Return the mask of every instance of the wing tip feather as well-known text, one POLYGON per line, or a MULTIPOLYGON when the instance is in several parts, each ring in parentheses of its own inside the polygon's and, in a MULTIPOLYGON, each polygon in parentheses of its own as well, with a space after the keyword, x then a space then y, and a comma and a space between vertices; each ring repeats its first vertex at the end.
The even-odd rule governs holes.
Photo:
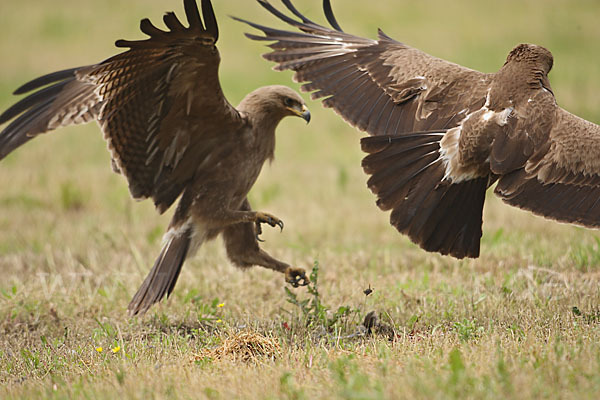
POLYGON ((333 12, 333 11, 330 0, 323 0, 323 7, 326 18, 330 25, 336 30, 340 32, 344 32, 343 31, 338 22, 333 12))

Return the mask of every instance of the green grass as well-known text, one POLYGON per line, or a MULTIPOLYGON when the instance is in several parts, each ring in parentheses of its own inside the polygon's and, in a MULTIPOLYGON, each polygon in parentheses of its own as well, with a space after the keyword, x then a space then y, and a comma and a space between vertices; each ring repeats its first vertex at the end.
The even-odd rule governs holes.
MULTIPOLYGON (((205 398, 210 399, 551 398, 597 398, 600 391, 600 254, 598 232, 548 221, 502 204, 491 192, 486 201, 481 258, 461 261, 424 252, 388 225, 388 216, 376 208, 360 166, 359 133, 317 102, 308 101, 314 116, 310 126, 291 118, 280 125, 275 162, 266 168, 250 196, 254 207, 280 216, 286 223, 285 231, 265 230, 263 247, 275 256, 309 270, 318 263, 318 285, 286 292, 282 276, 259 268, 243 272, 230 266, 219 241, 204 246, 196 257, 187 262, 171 300, 151 309, 145 317, 129 319, 124 310, 158 253, 161 235, 171 215, 157 216, 151 203, 131 201, 124 179, 112 173, 108 153, 97 126, 73 127, 37 138, 0 162, 0 398, 205 398), (365 335, 361 320, 374 310, 384 326, 393 328, 393 334, 365 335), (218 356, 245 333, 257 341, 244 344, 229 357, 218 356), (370 286, 374 291, 368 297, 362 292, 370 286)), ((418 2, 366 2, 332 1, 343 29, 373 38, 377 27, 399 40, 455 62, 486 71, 498 70, 510 48, 523 41, 546 45, 556 58, 550 78, 560 106, 600 123, 598 1, 541 0, 489 2, 426 0, 418 2)), ((97 62, 113 54, 115 38, 141 38, 137 24, 146 15, 157 22, 165 10, 182 11, 181 1, 136 0, 81 3, 73 0, 5 2, 0 6, 0 21, 4 34, 0 42, 0 110, 15 101, 9 93, 28 79, 50 71, 97 62)), ((280 27, 254 1, 214 1, 221 28, 222 85, 232 104, 260 85, 291 82, 289 73, 276 73, 260 56, 266 48, 242 38, 247 28, 225 17, 231 14, 280 27)), ((322 22, 319 0, 297 0, 299 10, 322 22)))

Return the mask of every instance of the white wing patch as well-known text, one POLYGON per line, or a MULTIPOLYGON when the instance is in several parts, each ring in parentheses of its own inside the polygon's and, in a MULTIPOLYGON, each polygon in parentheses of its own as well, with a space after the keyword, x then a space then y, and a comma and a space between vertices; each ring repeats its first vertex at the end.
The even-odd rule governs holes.
POLYGON ((447 131, 440 143, 440 157, 444 164, 445 168, 445 172, 443 180, 448 180, 454 183, 458 183, 474 179, 481 177, 480 170, 472 165, 465 165, 461 164, 459 155, 460 145, 460 140, 464 125, 468 121, 472 118, 479 118, 481 121, 473 120, 475 126, 479 125, 480 134, 484 135, 486 128, 492 124, 499 126, 505 126, 514 110, 513 106, 500 111, 495 111, 489 110, 486 103, 482 108, 470 113, 462 120, 458 126, 447 131))
POLYGON ((456 182, 455 176, 457 176, 456 172, 458 161, 458 154, 459 142, 462 129, 462 121, 460 125, 447 131, 440 143, 440 157, 445 167, 445 173, 442 181, 447 181, 456 182))
POLYGON ((483 120, 488 121, 495 115, 495 112, 491 111, 486 111, 483 116, 483 120))

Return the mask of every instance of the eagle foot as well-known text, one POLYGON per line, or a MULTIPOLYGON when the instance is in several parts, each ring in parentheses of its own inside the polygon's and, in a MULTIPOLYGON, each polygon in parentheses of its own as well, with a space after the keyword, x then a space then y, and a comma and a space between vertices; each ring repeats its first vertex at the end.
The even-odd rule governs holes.
POLYGON ((309 278, 307 277, 304 269, 300 268, 292 267, 288 267, 285 271, 285 278, 286 282, 290 284, 295 288, 301 286, 307 286, 310 282, 309 278))
POLYGON ((260 242, 265 242, 259 237, 262 233, 262 229, 261 224, 266 223, 273 227, 279 226, 282 232, 284 225, 283 221, 276 217, 270 214, 262 212, 257 212, 256 215, 255 225, 256 239, 260 242))

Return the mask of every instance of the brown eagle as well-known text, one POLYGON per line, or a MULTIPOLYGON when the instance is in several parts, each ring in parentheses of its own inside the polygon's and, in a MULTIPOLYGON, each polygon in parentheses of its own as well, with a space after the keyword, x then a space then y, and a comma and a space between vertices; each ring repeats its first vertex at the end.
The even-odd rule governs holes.
POLYGON ((167 31, 157 28, 147 19, 142 19, 140 29, 150 38, 136 41, 118 40, 115 46, 129 49, 100 63, 56 72, 38 78, 20 87, 14 94, 33 92, 0 115, 0 124, 12 121, 0 133, 0 159, 35 136, 67 125, 97 121, 108 144, 114 170, 127 178, 131 195, 137 199, 151 198, 159 213, 163 213, 179 198, 179 202, 164 239, 164 245, 153 267, 128 307, 131 314, 143 313, 152 305, 171 293, 185 259, 193 254, 204 241, 223 235, 228 257, 236 266, 244 268, 259 265, 285 274, 285 280, 294 286, 308 284, 305 272, 276 259, 259 248, 258 241, 262 223, 283 228, 283 222, 273 215, 252 210, 247 197, 265 162, 274 157, 275 129, 285 116, 298 116, 310 121, 310 115, 303 100, 295 91, 283 86, 263 87, 249 93, 235 109, 225 98, 218 80, 219 53, 216 47, 218 28, 210 0, 202 0, 203 22, 195 0, 183 0, 189 27, 184 26, 171 11, 164 16, 167 31))
POLYGON ((366 39, 343 32, 333 14, 329 0, 323 2, 324 13, 332 29, 316 24, 304 16, 287 0, 281 1, 296 18, 286 15, 264 0, 258 0, 261 5, 277 17, 301 32, 289 32, 240 20, 263 32, 264 36, 246 34, 250 39, 272 42, 269 46, 273 51, 263 57, 277 63, 276 70, 293 70, 295 81, 306 82, 301 89, 312 93, 312 99, 324 98, 323 105, 332 108, 350 124, 372 136, 361 139, 362 149, 368 154, 363 160, 363 169, 371 176, 367 185, 378 197, 377 205, 383 210, 391 210, 390 223, 424 249, 458 257, 478 257, 482 232, 482 213, 486 190, 497 181, 495 193, 507 203, 551 219, 596 228, 600 226, 600 127, 569 113, 558 106, 548 78, 553 62, 553 55, 545 48, 530 44, 520 44, 510 52, 503 66, 495 73, 482 73, 432 56, 390 38, 380 30, 377 40, 366 39))

